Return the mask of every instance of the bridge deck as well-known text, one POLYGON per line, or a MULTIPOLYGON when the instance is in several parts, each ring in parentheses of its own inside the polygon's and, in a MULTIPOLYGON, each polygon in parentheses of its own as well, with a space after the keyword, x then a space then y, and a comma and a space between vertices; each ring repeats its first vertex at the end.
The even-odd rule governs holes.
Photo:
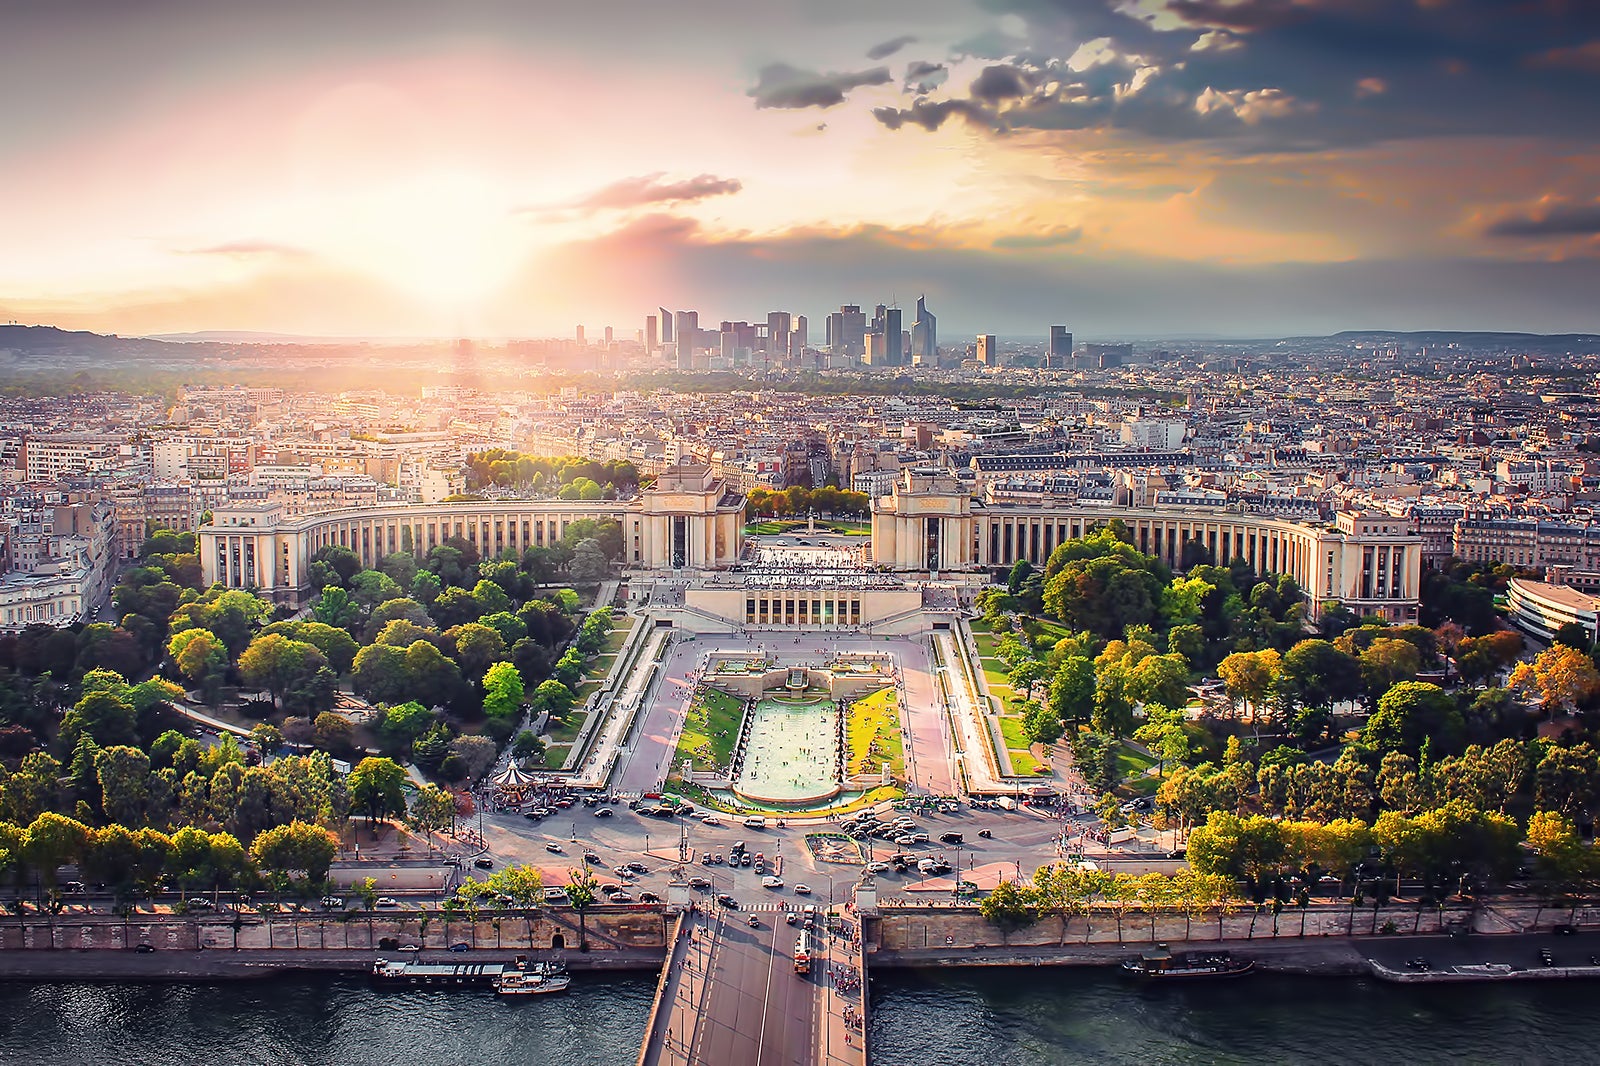
POLYGON ((847 941, 817 930, 818 951, 809 976, 794 972, 792 955, 797 929, 785 924, 780 910, 754 910, 760 925, 754 929, 745 924, 749 913, 720 910, 716 913, 696 913, 688 918, 684 940, 667 962, 668 970, 658 987, 658 1006, 638 1062, 648 1066, 866 1066, 860 1028, 846 1028, 844 1008, 862 1012, 863 996, 848 980, 837 987, 831 972, 847 967, 859 975, 859 959, 847 941))

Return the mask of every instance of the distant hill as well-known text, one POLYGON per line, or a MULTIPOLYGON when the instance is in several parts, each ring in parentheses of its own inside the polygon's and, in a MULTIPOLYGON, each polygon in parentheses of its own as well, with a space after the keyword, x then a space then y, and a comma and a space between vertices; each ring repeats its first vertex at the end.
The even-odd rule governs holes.
POLYGON ((1541 334, 1521 332, 1477 331, 1402 331, 1360 330, 1339 332, 1328 338, 1285 338, 1294 341, 1312 341, 1322 339, 1351 342, 1402 342, 1415 345, 1456 345, 1475 350, 1518 350, 1557 353, 1600 350, 1600 334, 1541 334))
POLYGON ((113 351, 124 354, 134 351, 155 351, 168 347, 161 342, 142 338, 127 338, 84 331, 70 331, 48 326, 0 325, 0 349, 21 352, 53 352, 68 351, 79 354, 113 351))
POLYGON ((212 330, 194 332, 150 335, 146 339, 170 343, 290 344, 324 344, 361 343, 367 338, 355 337, 310 336, 259 331, 243 331, 212 330))

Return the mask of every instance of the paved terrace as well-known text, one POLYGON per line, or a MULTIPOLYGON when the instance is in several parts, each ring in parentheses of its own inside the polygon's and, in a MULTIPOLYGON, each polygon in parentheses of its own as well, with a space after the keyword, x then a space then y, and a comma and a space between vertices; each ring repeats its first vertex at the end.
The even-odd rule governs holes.
POLYGON ((717 909, 716 913, 689 913, 662 977, 637 1066, 865 1066, 865 997, 860 988, 861 956, 848 937, 834 937, 819 925, 813 936, 817 948, 809 976, 793 970, 792 951, 798 928, 784 923, 781 905, 767 904, 754 911, 717 909), (846 1007, 862 1021, 847 1024, 846 1007), (750 913, 757 917, 758 927, 746 924, 750 913), (835 978, 848 970, 857 979, 835 978))

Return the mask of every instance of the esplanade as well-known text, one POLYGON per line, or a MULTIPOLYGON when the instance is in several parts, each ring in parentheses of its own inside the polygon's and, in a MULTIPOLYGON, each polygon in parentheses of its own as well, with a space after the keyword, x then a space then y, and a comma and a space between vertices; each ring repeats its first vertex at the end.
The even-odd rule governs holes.
MULTIPOLYGON (((1024 498, 975 495, 947 469, 925 468, 903 470, 891 493, 873 501, 870 561, 881 571, 934 577, 998 571, 1023 558, 1042 567, 1056 546, 1119 518, 1139 549, 1178 568, 1190 543, 1221 563, 1241 557, 1258 573, 1291 574, 1307 595, 1313 612, 1334 599, 1358 613, 1407 622, 1416 619, 1421 575, 1421 543, 1407 519, 1374 512, 1339 512, 1330 524, 1221 508, 1165 505, 1119 506, 1036 493, 1024 498)), ((275 504, 253 504, 217 508, 213 522, 197 532, 205 582, 254 589, 283 602, 298 603, 310 595, 309 562, 317 551, 332 544, 349 548, 369 567, 395 551, 423 555, 450 537, 464 540, 486 556, 559 543, 570 525, 585 520, 616 520, 622 528, 624 567, 644 571, 688 571, 705 575, 707 597, 725 596, 715 611, 740 623, 811 626, 852 620, 847 603, 842 618, 819 596, 820 618, 810 606, 813 596, 763 596, 732 585, 722 588, 714 574, 741 564, 746 500, 703 465, 682 465, 668 469, 636 498, 619 501, 468 501, 355 508, 286 519, 275 504), (790 598, 809 603, 802 611, 789 606, 790 598)))

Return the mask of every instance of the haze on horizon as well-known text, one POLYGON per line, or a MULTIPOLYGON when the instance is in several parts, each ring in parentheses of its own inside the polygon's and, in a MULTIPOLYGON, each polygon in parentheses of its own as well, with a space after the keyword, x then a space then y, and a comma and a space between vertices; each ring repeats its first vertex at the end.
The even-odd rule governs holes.
POLYGON ((1079 335, 1301 335, 1353 328, 1600 331, 1600 5, 1577 0, 813 0, 776 4, 467 0, 446 6, 413 0, 153 0, 143 4, 31 5, 9 12, 0 41, 0 205, 0 318, 127 334, 240 329, 321 335, 567 334, 579 321, 630 335, 657 304, 743 318, 777 307, 817 316, 842 303, 929 299, 945 333, 1041 334, 1049 322, 1068 322, 1079 335))

